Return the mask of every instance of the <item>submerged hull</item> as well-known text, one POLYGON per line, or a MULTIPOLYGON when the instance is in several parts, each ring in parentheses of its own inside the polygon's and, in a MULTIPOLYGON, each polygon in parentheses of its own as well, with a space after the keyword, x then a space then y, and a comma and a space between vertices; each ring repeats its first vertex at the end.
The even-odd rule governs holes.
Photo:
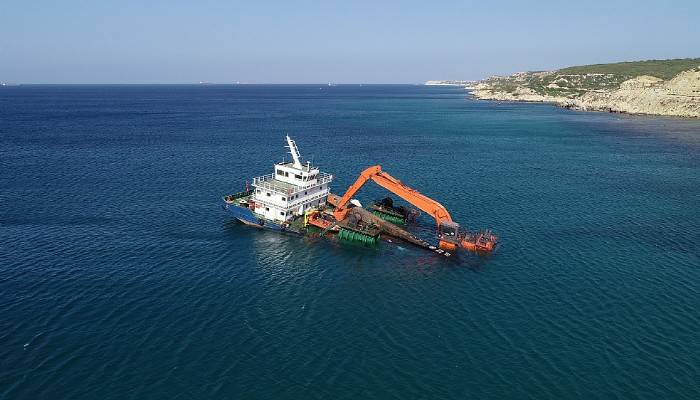
POLYGON ((224 201, 223 207, 229 214, 242 223, 251 226, 268 229, 276 231, 284 231, 285 229, 279 224, 263 218, 260 216, 252 212, 249 208, 240 206, 236 204, 231 204, 224 201))

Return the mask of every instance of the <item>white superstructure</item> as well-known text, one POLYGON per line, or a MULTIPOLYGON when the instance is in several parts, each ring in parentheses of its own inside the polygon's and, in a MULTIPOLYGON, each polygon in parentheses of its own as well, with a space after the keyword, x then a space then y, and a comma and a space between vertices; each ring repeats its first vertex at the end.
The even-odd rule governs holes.
POLYGON ((297 215, 301 215, 308 209, 325 203, 330 189, 330 184, 333 179, 332 175, 322 172, 308 162, 304 166, 295 141, 286 135, 288 149, 292 157, 293 162, 282 162, 274 165, 274 173, 253 178, 255 213, 262 215, 265 219, 281 222, 287 221, 297 215))

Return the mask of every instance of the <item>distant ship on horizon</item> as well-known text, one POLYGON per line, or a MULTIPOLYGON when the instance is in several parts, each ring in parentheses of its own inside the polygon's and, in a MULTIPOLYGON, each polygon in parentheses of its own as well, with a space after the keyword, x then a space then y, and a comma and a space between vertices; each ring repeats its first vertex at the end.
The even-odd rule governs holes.
POLYGON ((424 83, 425 86, 456 86, 463 87, 466 89, 471 89, 479 82, 474 80, 429 80, 424 83))

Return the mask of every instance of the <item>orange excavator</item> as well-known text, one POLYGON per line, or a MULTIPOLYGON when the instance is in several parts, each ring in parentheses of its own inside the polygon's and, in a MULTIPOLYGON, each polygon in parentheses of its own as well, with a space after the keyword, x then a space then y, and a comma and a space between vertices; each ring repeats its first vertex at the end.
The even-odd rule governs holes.
POLYGON ((458 224, 454 222, 445 207, 436 201, 407 186, 397 179, 382 170, 380 165, 375 165, 364 170, 355 182, 350 186, 342 197, 335 204, 334 216, 337 221, 344 220, 348 212, 348 204, 357 191, 370 179, 379 185, 393 193, 434 218, 436 222, 440 248, 446 251, 454 251, 458 248, 463 248, 471 251, 482 252, 490 252, 496 247, 497 239, 490 231, 473 234, 460 232, 458 224))

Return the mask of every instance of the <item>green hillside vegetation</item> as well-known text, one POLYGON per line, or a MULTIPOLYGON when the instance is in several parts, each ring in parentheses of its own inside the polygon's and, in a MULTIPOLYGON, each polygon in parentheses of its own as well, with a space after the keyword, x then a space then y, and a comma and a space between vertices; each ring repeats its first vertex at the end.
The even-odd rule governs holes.
POLYGON ((671 79, 679 73, 696 68, 700 65, 700 58, 687 58, 685 59, 659 60, 652 60, 629 62, 625 62, 606 64, 597 64, 564 68, 557 71, 557 73, 564 74, 612 74, 631 77, 630 78, 642 75, 648 75, 657 77, 666 80, 671 79))
POLYGON ((494 90, 510 93, 516 92, 518 88, 528 88, 538 94, 571 98, 577 97, 589 91, 607 91, 617 89, 623 81, 642 75, 651 75, 668 81, 680 72, 698 68, 700 64, 700 58, 687 59, 661 60, 653 60, 590 65, 570 67, 551 72, 530 72, 508 77, 497 77, 487 80, 494 90))

